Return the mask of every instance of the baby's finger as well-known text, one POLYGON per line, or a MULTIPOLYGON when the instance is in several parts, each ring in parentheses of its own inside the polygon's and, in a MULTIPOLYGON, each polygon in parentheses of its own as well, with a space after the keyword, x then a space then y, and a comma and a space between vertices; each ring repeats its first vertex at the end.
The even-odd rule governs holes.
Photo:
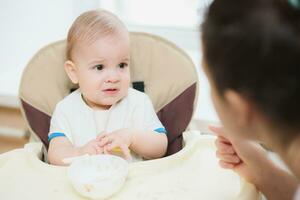
POLYGON ((241 162, 241 160, 237 155, 227 154, 223 154, 218 151, 217 150, 216 155, 220 160, 221 160, 225 162, 231 163, 233 164, 237 164, 241 162))
POLYGON ((107 133, 103 131, 103 132, 100 133, 96 138, 97 141, 99 141, 103 138, 106 137, 107 133))
POLYGON ((103 146, 100 145, 100 142, 98 142, 95 144, 99 147, 97 148, 101 148, 103 153, 103 146))
POLYGON ((92 152, 93 155, 98 154, 99 149, 100 150, 98 145, 95 143, 94 142, 91 146, 92 152))
POLYGON ((102 154, 103 152, 103 148, 102 148, 98 146, 95 147, 97 154, 102 154))
POLYGON ((112 152, 115 148, 119 147, 119 144, 115 141, 111 141, 113 142, 106 145, 106 150, 110 152, 112 152))
POLYGON ((114 139, 113 135, 106 135, 106 136, 102 138, 99 142, 99 145, 102 147, 114 141, 114 139))
POLYGON ((120 147, 123 153, 125 159, 130 162, 132 160, 132 156, 131 156, 129 148, 125 145, 120 145, 120 147))
POLYGON ((110 154, 107 150, 105 145, 103 148, 103 153, 106 154, 110 154))

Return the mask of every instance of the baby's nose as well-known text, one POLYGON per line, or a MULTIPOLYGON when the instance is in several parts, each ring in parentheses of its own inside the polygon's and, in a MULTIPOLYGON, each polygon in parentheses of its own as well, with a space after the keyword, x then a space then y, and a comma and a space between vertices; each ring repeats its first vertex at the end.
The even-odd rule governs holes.
POLYGON ((112 77, 107 78, 107 81, 105 82, 111 83, 115 83, 119 81, 119 78, 116 76, 112 77))
POLYGON ((120 77, 117 71, 113 70, 111 70, 107 77, 106 81, 112 83, 118 82, 120 79, 120 77))

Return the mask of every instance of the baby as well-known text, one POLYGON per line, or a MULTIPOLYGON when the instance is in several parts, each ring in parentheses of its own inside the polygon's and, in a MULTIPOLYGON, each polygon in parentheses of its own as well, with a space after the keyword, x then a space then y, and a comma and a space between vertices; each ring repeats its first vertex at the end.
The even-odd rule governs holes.
POLYGON ((64 161, 67 158, 89 154, 89 155, 102 154, 113 154, 117 148, 125 159, 137 160, 158 158, 164 156, 168 143, 165 129, 157 117, 150 99, 147 95, 134 89, 130 88, 130 45, 129 34, 124 24, 114 15, 108 11, 100 10, 92 10, 84 13, 78 17, 70 28, 67 39, 67 60, 64 65, 65 70, 72 82, 79 85, 78 89, 70 94, 58 103, 51 119, 51 123, 48 138, 49 142, 48 159, 51 164, 60 165, 67 165, 64 161))

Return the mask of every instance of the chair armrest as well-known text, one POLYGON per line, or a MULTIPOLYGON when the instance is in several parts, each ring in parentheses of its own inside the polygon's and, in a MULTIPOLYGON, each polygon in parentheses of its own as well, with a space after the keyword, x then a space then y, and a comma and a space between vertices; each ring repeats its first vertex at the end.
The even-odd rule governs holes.
POLYGON ((221 126, 220 123, 220 122, 204 120, 193 118, 190 123, 187 129, 188 130, 197 130, 201 132, 201 134, 213 134, 209 129, 209 127, 210 125, 221 126))

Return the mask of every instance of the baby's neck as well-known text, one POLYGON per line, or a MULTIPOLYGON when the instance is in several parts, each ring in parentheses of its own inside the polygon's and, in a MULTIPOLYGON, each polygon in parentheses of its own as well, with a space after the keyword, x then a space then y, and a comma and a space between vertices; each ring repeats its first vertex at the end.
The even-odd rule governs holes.
POLYGON ((112 105, 106 105, 96 104, 87 100, 87 98, 86 100, 82 94, 81 96, 86 105, 93 109, 98 110, 108 110, 110 109, 112 105))
POLYGON ((112 105, 94 105, 92 108, 92 109, 97 110, 109 110, 110 109, 112 105))

